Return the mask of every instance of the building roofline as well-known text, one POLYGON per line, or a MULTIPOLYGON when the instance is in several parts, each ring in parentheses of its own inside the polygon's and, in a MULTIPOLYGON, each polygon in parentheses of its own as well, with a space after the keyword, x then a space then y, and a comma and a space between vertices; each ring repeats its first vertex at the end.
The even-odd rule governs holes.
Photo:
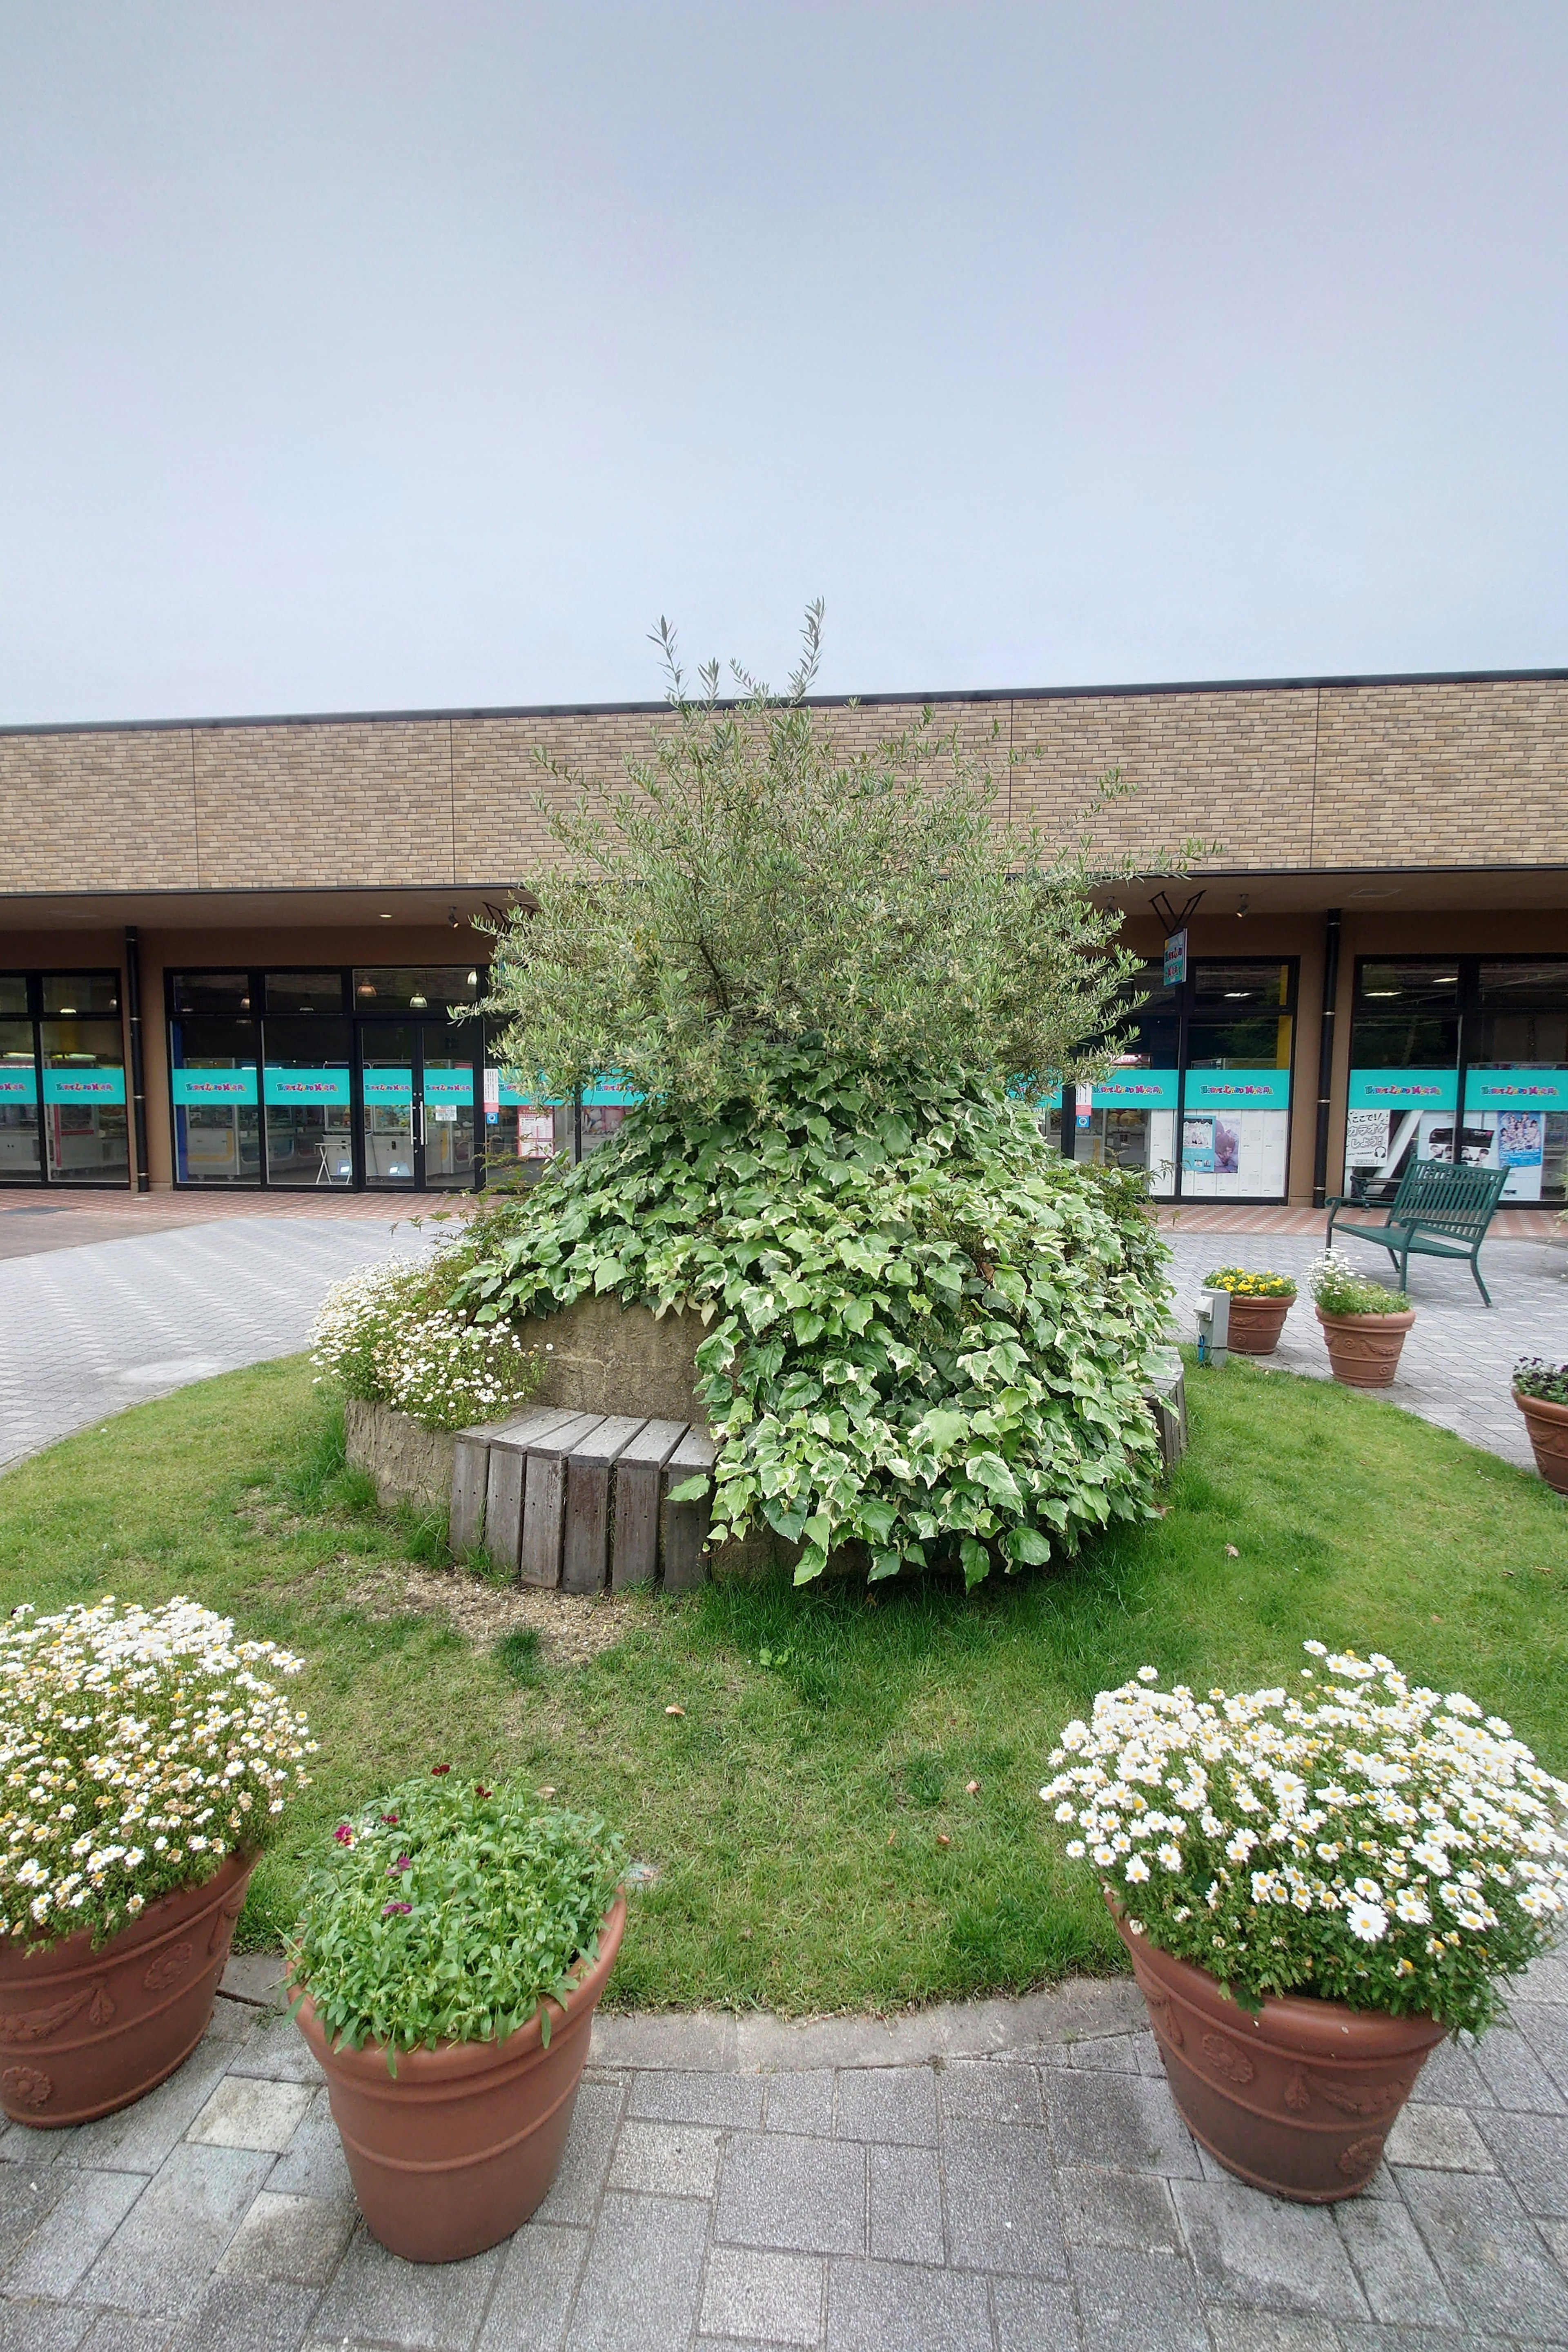
MULTIPOLYGON (((808 706, 815 709, 935 707, 1090 699, 1430 686, 1568 682, 1568 667, 1521 669, 1354 674, 1038 688, 952 689, 808 697, 808 706)), ((542 705, 460 707, 145 719, 0 724, 0 738, 86 735, 283 727, 431 723, 445 720, 556 719, 662 714, 670 707, 663 700, 542 705)), ((720 707, 738 707, 733 698, 720 707)))

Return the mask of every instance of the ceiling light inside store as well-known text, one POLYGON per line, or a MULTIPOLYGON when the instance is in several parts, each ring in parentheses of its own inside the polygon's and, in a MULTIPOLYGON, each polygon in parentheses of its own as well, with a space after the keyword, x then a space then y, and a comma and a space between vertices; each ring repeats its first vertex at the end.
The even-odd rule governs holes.
POLYGON ((376 990, 374 984, 367 982, 358 984, 357 992, 361 997, 375 997, 376 990))
POLYGON ((393 919, 391 912, 384 912, 380 914, 379 919, 387 920, 393 919))
POLYGON ((62 1016, 75 1016, 78 1009, 73 1005, 62 1005, 59 1009, 62 1016))
POLYGON ((427 998, 422 993, 414 993, 409 1000, 412 1009, 424 1009, 427 1003, 427 998))
POLYGON ((478 976, 477 969, 469 971, 467 976, 467 984, 470 989, 478 987, 478 976))
POLYGON ((1245 999, 1251 992, 1246 990, 1225 992, 1226 1001, 1245 999))
POLYGON ((1370 998, 1396 998, 1402 992, 1396 989, 1382 989, 1380 990, 1367 990, 1364 993, 1370 998))

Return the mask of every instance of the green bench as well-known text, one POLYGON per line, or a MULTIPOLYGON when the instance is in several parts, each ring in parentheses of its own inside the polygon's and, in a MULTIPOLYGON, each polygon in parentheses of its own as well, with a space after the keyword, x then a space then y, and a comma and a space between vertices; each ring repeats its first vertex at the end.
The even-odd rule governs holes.
MULTIPOLYGON (((1468 1260, 1485 1304, 1492 1305, 1479 1266, 1479 1252, 1507 1182, 1510 1171, 1416 1158, 1408 1164, 1387 1207, 1386 1222, 1379 1227, 1347 1222, 1340 1229, 1386 1248, 1398 1263, 1398 1288, 1405 1288, 1408 1259, 1414 1254, 1468 1260)), ((1364 1186, 1330 1200, 1326 1244, 1331 1248, 1336 1221, 1343 1210, 1373 1207, 1364 1186)))

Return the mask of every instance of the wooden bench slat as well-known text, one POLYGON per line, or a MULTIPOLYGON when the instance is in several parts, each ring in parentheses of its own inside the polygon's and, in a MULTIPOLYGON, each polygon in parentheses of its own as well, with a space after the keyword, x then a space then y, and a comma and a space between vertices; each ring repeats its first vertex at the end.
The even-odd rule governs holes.
POLYGON ((705 1432, 691 1428, 671 1454, 664 1471, 660 1516, 660 1547, 665 1591, 680 1592, 700 1584, 704 1576, 704 1558, 710 1524, 711 1490, 698 1502, 675 1503, 670 1500, 671 1490, 697 1473, 710 1473, 717 1454, 714 1443, 705 1432))
POLYGON ((687 1432, 688 1423, 651 1420, 618 1455, 616 1465, 610 1563, 611 1589, 617 1591, 655 1580, 658 1564, 659 1501, 663 1470, 687 1432))
POLYGON ((577 1442, 596 1429, 605 1416, 590 1413, 574 1415, 539 1440, 528 1450, 519 1566, 521 1582, 550 1588, 559 1585, 563 1555, 566 1457, 577 1442))
POLYGON ((610 1523, 611 1469, 620 1453, 645 1427, 643 1419, 610 1415, 580 1440, 566 1457, 565 1520, 561 1589, 578 1594, 602 1591, 606 1580, 610 1523))
POLYGON ((524 1457, 528 1444, 547 1434, 570 1416, 555 1409, 534 1409, 488 1429, 461 1432, 454 1457, 452 1545, 459 1552, 482 1538, 488 1555, 508 1572, 516 1573, 521 1543, 524 1457), (478 1488, 477 1515, 480 1523, 459 1545, 459 1486, 461 1490, 461 1521, 465 1534, 477 1511, 473 1489, 478 1488))

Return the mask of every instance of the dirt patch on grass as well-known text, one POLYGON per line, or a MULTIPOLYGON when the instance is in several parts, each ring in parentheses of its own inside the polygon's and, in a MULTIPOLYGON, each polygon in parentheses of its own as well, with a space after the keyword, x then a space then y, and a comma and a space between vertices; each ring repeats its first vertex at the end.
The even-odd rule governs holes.
POLYGON ((387 1566, 355 1585, 346 1600, 373 1616, 441 1613, 478 1648, 488 1650, 504 1634, 524 1626, 539 1633, 541 1654, 547 1664, 562 1668, 581 1664, 614 1644, 629 1628, 637 1603, 633 1594, 574 1595, 533 1588, 493 1585, 457 1570, 438 1570, 387 1566))

